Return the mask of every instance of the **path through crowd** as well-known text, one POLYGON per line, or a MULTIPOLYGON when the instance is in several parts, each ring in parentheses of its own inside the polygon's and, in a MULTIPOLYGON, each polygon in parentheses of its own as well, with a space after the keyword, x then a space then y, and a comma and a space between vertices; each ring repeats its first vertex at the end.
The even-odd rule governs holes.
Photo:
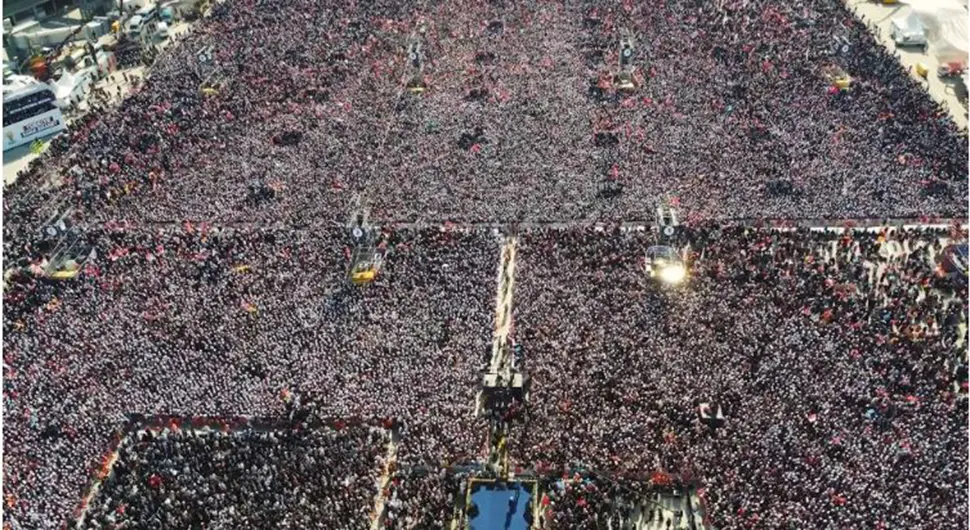
MULTIPOLYGON (((515 256, 517 241, 516 236, 504 236, 500 250, 496 284, 496 293, 494 329, 492 335, 492 346, 490 358, 485 375, 486 379, 495 374, 503 374, 509 378, 512 367, 508 337, 512 327, 512 301, 514 288, 515 256)), ((484 404, 483 395, 480 391, 476 398, 475 417, 480 416, 484 404)))
POLYGON ((502 246, 501 260, 499 272, 497 296, 496 301, 496 315, 492 358, 489 369, 493 373, 506 373, 511 370, 510 350, 508 346, 509 334, 512 328, 512 304, 514 287, 515 261, 517 240, 517 236, 507 236, 502 246))
POLYGON ((387 444, 387 453, 383 461, 383 469, 378 482, 378 489, 375 499, 374 507, 371 516, 371 530, 378 530, 383 522, 385 512, 384 507, 387 501, 388 487, 392 475, 396 467, 398 435, 396 431, 392 429, 387 444))

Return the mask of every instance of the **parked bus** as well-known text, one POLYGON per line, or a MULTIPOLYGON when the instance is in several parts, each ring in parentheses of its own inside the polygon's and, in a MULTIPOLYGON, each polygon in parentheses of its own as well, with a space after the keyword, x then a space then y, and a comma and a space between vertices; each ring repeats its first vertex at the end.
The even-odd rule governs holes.
POLYGON ((36 139, 57 133, 66 129, 65 121, 61 110, 56 104, 56 97, 53 87, 29 78, 29 81, 18 80, 12 88, 4 87, 3 100, 3 151, 29 143, 36 139))

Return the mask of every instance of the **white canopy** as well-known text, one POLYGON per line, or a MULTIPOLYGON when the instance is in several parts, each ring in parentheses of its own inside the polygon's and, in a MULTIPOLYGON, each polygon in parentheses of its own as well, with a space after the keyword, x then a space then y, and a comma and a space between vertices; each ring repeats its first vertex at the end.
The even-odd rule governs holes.
POLYGON ((910 11, 906 16, 893 19, 892 24, 895 31, 904 35, 924 35, 926 30, 926 29, 919 17, 916 13, 910 11))
POLYGON ((960 0, 915 0, 909 3, 913 12, 920 18, 927 31, 927 39, 931 46, 931 51, 941 63, 958 62, 966 64, 970 50, 968 43, 968 12, 960 0))

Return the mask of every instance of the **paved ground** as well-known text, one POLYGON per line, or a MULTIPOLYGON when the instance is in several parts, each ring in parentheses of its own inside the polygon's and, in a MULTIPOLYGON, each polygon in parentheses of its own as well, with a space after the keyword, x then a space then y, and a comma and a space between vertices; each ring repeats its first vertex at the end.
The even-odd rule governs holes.
POLYGON ((10 185, 16 181, 17 173, 28 165, 34 159, 38 156, 30 152, 30 146, 27 144, 3 152, 3 167, 4 185, 10 185))
POLYGON ((919 48, 897 48, 894 41, 890 38, 891 23, 893 19, 907 16, 912 9, 906 4, 884 5, 866 0, 846 0, 846 4, 858 14, 865 18, 877 39, 885 45, 890 52, 895 54, 902 64, 912 72, 913 76, 927 86, 930 95, 947 108, 957 124, 965 130, 968 125, 968 110, 958 101, 955 90, 957 79, 941 80, 935 73, 939 63, 933 54, 932 43, 926 54, 919 48), (930 73, 926 81, 915 75, 916 63, 924 63, 929 69, 930 73))

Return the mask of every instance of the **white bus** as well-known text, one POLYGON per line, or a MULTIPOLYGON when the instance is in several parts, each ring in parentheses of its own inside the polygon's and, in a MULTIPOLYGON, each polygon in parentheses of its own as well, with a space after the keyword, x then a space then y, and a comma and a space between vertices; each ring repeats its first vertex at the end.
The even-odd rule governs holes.
POLYGON ((4 151, 65 130, 66 124, 61 110, 56 104, 56 96, 52 86, 30 79, 29 81, 18 80, 13 87, 4 87, 3 100, 3 147, 4 151))

